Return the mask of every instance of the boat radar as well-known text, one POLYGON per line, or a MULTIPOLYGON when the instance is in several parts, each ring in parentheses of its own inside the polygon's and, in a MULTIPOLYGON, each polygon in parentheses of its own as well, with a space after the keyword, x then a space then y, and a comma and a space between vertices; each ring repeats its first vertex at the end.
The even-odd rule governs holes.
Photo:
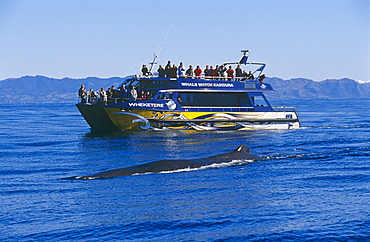
POLYGON ((242 50, 240 51, 244 54, 243 55, 240 61, 239 60, 239 64, 246 64, 247 62, 250 50, 242 50))

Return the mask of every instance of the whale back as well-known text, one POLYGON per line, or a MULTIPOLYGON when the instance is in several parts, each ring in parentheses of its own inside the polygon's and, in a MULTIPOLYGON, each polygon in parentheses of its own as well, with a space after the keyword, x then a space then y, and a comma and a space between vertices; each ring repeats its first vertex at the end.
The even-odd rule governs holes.
POLYGON ((197 168, 213 164, 229 162, 236 160, 261 160, 262 158, 258 156, 251 153, 249 148, 244 145, 240 145, 235 151, 229 152, 209 157, 189 160, 163 160, 155 161, 139 165, 124 168, 116 169, 101 172, 88 176, 63 178, 66 180, 73 179, 86 179, 105 178, 109 178, 119 176, 127 176, 135 174, 156 173, 167 171, 173 171, 181 169, 190 168, 197 168))
POLYGON ((209 159, 222 161, 239 160, 261 160, 262 158, 258 156, 251 153, 249 148, 248 147, 244 145, 240 145, 238 148, 231 152, 221 154, 209 157, 203 159, 209 159))

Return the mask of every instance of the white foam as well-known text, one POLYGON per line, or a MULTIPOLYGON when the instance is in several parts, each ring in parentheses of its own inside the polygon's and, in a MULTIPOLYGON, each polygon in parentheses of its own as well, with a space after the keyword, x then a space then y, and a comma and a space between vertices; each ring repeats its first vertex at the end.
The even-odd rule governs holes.
MULTIPOLYGON (((232 166, 241 165, 254 162, 254 160, 232 160, 231 162, 217 163, 216 163, 195 168, 189 168, 191 167, 176 170, 170 171, 164 171, 158 173, 164 174, 171 173, 184 172, 200 170, 216 168, 220 168, 232 166)), ((147 174, 149 173, 145 173, 143 174, 147 174)))
MULTIPOLYGON (((194 168, 189 168, 191 167, 186 168, 168 171, 155 172, 137 173, 132 174, 132 176, 137 175, 157 174, 164 174, 173 173, 184 172, 200 170, 217 168, 221 168, 225 167, 241 165, 254 162, 254 160, 232 160, 231 162, 215 163, 209 165, 205 165, 200 167, 194 168)), ((92 180, 97 178, 99 177, 87 176, 78 176, 74 178, 77 179, 81 179, 92 180)))

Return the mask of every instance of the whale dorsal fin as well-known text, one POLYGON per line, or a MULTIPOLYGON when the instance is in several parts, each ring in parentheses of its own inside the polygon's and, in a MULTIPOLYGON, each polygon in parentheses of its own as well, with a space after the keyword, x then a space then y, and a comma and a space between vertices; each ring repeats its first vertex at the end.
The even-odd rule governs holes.
POLYGON ((240 152, 244 152, 251 153, 249 148, 244 145, 240 145, 235 151, 240 152))

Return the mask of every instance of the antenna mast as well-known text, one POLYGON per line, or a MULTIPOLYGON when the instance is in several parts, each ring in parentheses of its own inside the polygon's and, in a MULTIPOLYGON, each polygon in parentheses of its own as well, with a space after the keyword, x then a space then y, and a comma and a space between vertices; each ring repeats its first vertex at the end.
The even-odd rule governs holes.
POLYGON ((163 41, 160 46, 158 54, 156 55, 154 51, 153 56, 153 61, 148 64, 150 64, 149 73, 152 73, 152 70, 155 64, 157 64, 156 61, 163 47, 164 43, 165 42, 172 27, 175 20, 174 18, 169 28, 163 41))

